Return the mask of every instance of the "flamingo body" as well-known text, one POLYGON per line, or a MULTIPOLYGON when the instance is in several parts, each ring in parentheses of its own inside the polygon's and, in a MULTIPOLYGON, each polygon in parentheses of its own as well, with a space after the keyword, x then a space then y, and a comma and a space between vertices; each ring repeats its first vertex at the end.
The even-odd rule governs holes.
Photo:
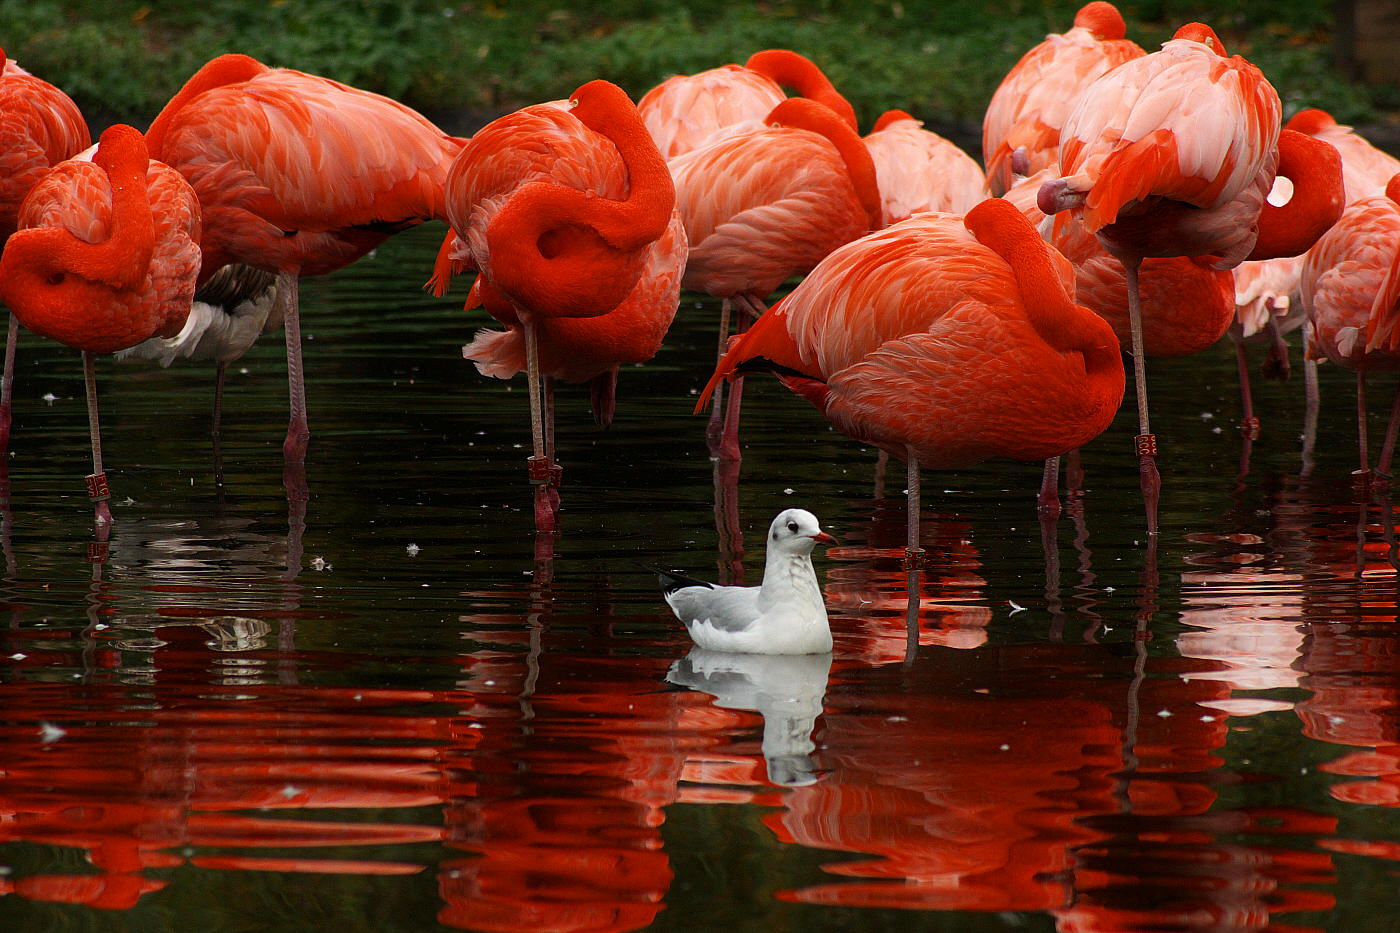
MULTIPOLYGON (((1323 236, 1304 259, 1300 290, 1313 329, 1306 353, 1313 359, 1325 358, 1358 372, 1400 368, 1400 347, 1396 340, 1400 316, 1400 204, 1387 195, 1353 201, 1335 226, 1323 236)), ((1400 185, 1392 181, 1392 190, 1400 192, 1400 185)))
POLYGON ((1282 257, 1268 260, 1245 262, 1233 270, 1236 316, 1240 324, 1242 340, 1251 340, 1262 335, 1272 322, 1279 334, 1287 333, 1302 325, 1304 315, 1299 297, 1303 257, 1282 257))
POLYGON ((983 122, 983 156, 992 193, 1000 195, 1013 185, 1013 174, 1030 175, 1057 161, 1061 130, 1076 98, 1085 87, 1117 65, 1146 54, 1137 44, 1125 38, 1126 27, 1120 14, 1111 4, 1097 0, 1080 9, 1071 29, 1062 34, 1052 34, 1024 55, 1002 80, 989 103, 983 122), (1025 162, 1013 173, 1012 161, 1019 150, 1025 162))
POLYGON ((1007 203, 992 199, 967 216, 923 213, 836 250, 732 347, 718 367, 712 385, 744 361, 762 358, 774 364, 788 385, 819 408, 843 432, 925 466, 947 468, 970 466, 992 457, 1039 461, 1079 447, 1108 427, 1122 399, 1125 381, 1116 337, 1100 318, 1070 302, 1074 282, 1069 264, 1034 235, 1033 229, 1007 203), (986 244, 967 227, 990 216, 1000 225, 1023 224, 1014 249, 985 231, 986 244), (1042 272, 1034 291, 1013 265, 1024 261, 1042 272))
POLYGON ((873 132, 863 138, 874 163, 885 221, 892 223, 922 211, 965 213, 986 197, 987 183, 981 167, 969 156, 951 142, 923 127, 921 122, 900 111, 890 111, 879 119, 873 132))
POLYGON ((1327 112, 1317 109, 1308 109, 1297 112, 1286 127, 1333 145, 1341 157, 1347 203, 1367 197, 1383 195, 1390 179, 1400 171, 1400 160, 1374 146, 1349 126, 1338 124, 1327 112))
POLYGON ((18 228, 20 206, 30 189, 55 165, 72 157, 89 146, 91 141, 87 126, 76 106, 68 96, 51 84, 23 70, 0 51, 0 147, 0 244, 18 228))
MULTIPOLYGON (((94 163, 91 152, 56 165, 28 194, 19 217, 20 228, 0 259, 0 295, 26 328, 74 348, 99 354, 129 348, 153 336, 170 337, 181 330, 189 313, 200 263, 200 210, 193 189, 179 174, 159 161, 145 159, 143 146, 139 157, 144 164, 144 189, 135 195, 151 224, 150 242, 143 250, 125 241, 133 235, 129 228, 118 229, 113 218, 114 191, 107 168, 94 163), (84 246, 106 246, 123 254, 117 265, 88 266, 84 246)), ((140 133, 123 127, 139 141, 140 133)))

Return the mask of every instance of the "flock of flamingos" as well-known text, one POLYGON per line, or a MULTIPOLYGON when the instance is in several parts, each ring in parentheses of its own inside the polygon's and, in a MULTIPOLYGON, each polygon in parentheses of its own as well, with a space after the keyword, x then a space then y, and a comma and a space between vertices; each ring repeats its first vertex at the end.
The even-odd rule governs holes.
MULTIPOLYGON (((886 112, 862 138, 854 110, 813 62, 783 49, 662 83, 637 101, 604 79, 497 119, 468 139, 451 137, 401 103, 323 78, 226 54, 201 67, 142 133, 125 124, 107 127, 94 148, 80 112, 60 90, 6 61, 0 81, 0 299, 12 311, 0 412, 7 447, 16 325, 83 351, 92 432, 94 473, 86 479, 100 524, 111 520, 97 424, 93 354, 214 360, 222 374, 264 331, 284 327, 290 392, 286 462, 303 462, 309 437, 299 326, 298 279, 347 266, 396 232, 434 218, 450 224, 429 283, 441 295, 456 274, 476 272, 465 305, 483 308, 506 329, 478 333, 463 354, 488 376, 528 375, 533 447, 528 463, 537 528, 556 529, 560 470, 554 459, 553 382, 587 382, 598 421, 612 418, 619 365, 650 360, 662 343, 684 288, 722 299, 718 363, 700 404, 713 403, 708 439, 715 457, 737 458, 742 374, 768 370, 844 432, 908 462, 911 560, 918 555, 918 469, 965 467, 995 456, 1047 462, 1040 508, 1058 509, 1058 461, 1107 429, 1125 396, 1124 352, 1132 356, 1140 430, 1136 442, 1149 531, 1155 533, 1159 485, 1142 358, 1198 352, 1227 333, 1279 342, 1285 330, 1306 324, 1306 357, 1366 371, 1400 366, 1400 163, 1317 109, 1299 112, 1284 126, 1280 97, 1257 67, 1227 51, 1209 26, 1189 23, 1153 54, 1127 39, 1119 11, 1097 0, 1081 8, 1071 28, 1028 51, 1002 81, 984 116, 983 166, 903 112, 886 112), (794 276, 803 280, 770 310, 764 302, 794 276)), ((1388 472, 1395 421, 1376 469, 1388 472)), ((1362 421, 1361 471, 1370 470, 1362 421)))

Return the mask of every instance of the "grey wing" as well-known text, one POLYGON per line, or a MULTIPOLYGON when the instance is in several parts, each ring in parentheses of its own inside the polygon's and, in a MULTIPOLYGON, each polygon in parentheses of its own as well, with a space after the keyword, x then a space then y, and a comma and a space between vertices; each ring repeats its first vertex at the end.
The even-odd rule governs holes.
POLYGON ((708 620, 715 628, 726 631, 742 631, 755 621, 760 614, 757 603, 758 587, 692 586, 676 590, 663 596, 677 616, 687 627, 708 620))

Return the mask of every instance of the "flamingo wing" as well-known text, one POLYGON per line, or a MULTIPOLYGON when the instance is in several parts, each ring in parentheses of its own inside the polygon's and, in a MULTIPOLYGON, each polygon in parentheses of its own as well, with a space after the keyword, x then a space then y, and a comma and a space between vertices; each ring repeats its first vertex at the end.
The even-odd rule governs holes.
POLYGON ((892 223, 918 212, 931 211, 965 213, 987 196, 986 178, 977 162, 948 140, 923 128, 918 121, 910 119, 895 121, 863 138, 875 164, 884 215, 892 223))
POLYGON ((701 146, 729 127, 763 119, 785 96, 782 88, 769 77, 741 66, 731 64, 692 75, 675 75, 648 91, 637 104, 638 113, 664 158, 669 159, 701 146))
POLYGON ((73 156, 91 144, 88 128, 75 104, 58 88, 17 68, 10 70, 11 63, 7 62, 0 80, 0 165, 0 241, 16 228, 20 206, 25 196, 51 167, 73 156))

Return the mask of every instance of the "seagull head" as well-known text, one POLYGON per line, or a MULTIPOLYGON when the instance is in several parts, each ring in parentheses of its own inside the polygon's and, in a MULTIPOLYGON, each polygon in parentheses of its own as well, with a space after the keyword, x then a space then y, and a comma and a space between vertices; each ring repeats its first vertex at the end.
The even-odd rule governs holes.
POLYGON ((830 545, 837 543, 834 537, 822 531, 815 515, 803 509, 787 509, 777 515, 770 526, 768 538, 768 547, 787 553, 800 554, 808 554, 817 543, 830 545))

